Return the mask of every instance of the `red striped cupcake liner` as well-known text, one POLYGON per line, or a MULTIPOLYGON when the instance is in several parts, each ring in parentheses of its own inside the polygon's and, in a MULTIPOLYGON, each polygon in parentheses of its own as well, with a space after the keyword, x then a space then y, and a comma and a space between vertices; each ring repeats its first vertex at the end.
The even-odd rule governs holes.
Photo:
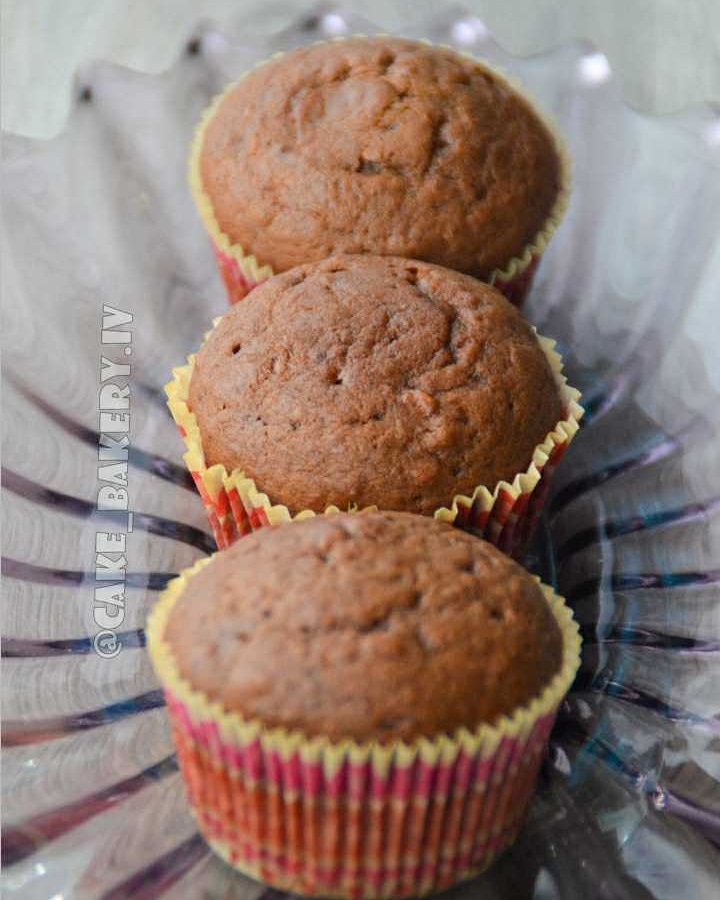
MULTIPOLYGON (((234 243, 218 224, 211 200, 204 188, 200 170, 200 161, 205 133, 209 123, 218 110, 226 94, 237 85, 235 81, 212 101, 203 114, 194 134, 189 160, 189 184, 200 216, 211 241, 230 304, 240 301, 255 287, 274 274, 272 267, 257 259, 250 248, 234 243)), ((556 200, 545 222, 531 241, 502 268, 495 269, 487 280, 501 291, 513 303, 520 306, 531 287, 533 278, 545 249, 562 219, 569 200, 571 165, 564 143, 554 126, 538 109, 536 104, 515 80, 472 57, 467 57, 479 68, 486 70, 506 84, 510 90, 523 96, 526 102, 541 119, 553 138, 559 162, 559 186, 556 200)), ((284 55, 278 52, 271 59, 284 55)), ((457 53, 457 48, 448 48, 457 53)), ((353 35, 356 39, 364 35, 353 35)), ((342 37, 333 40, 347 40, 342 37)))
POLYGON ((533 794, 537 776, 557 710, 578 669, 580 641, 577 627, 565 603, 546 586, 541 586, 563 634, 563 663, 557 675, 531 703, 494 723, 412 743, 336 742, 270 727, 229 712, 192 687, 180 675, 164 635, 167 618, 189 575, 208 562, 206 558, 171 583, 161 596, 148 622, 148 644, 153 663, 165 690, 174 738, 190 804, 209 846, 239 871, 281 889, 308 895, 368 898, 412 896, 442 889, 480 873, 514 840, 533 794))
MULTIPOLYGON (((562 371, 562 361, 551 340, 537 336, 553 371, 564 410, 564 417, 535 449, 528 468, 509 482, 504 481, 491 487, 480 485, 469 495, 458 494, 449 499, 449 505, 435 510, 435 516, 484 538, 517 559, 524 553, 538 520, 556 467, 578 429, 583 410, 579 403, 580 393, 568 385, 562 371)), ((201 437, 195 416, 188 406, 189 387, 194 365, 194 356, 189 356, 187 365, 173 369, 173 378, 165 387, 169 407, 186 446, 184 459, 198 489, 219 550, 226 548, 244 535, 260 528, 317 514, 309 509, 292 516, 286 506, 270 500, 240 468, 230 472, 222 465, 206 466, 201 437)), ((340 511, 332 504, 323 512, 332 513, 340 511)), ((377 506, 382 507, 381 497, 377 506)))

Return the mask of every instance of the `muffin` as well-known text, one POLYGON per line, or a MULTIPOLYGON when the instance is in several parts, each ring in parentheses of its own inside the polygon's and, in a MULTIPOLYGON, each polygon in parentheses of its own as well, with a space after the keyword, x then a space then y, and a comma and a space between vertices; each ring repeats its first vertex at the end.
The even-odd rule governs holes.
POLYGON ((579 634, 563 601, 492 546, 441 522, 409 514, 376 512, 312 518, 289 527, 266 529, 203 561, 171 583, 152 612, 148 630, 148 647, 166 694, 182 772, 199 826, 212 847, 238 869, 286 891, 347 897, 397 897, 441 889, 483 870, 514 838, 529 802, 555 713, 578 668, 579 634))
POLYGON ((529 526, 522 512, 533 509, 530 498, 574 434, 581 411, 560 372, 559 359, 504 297, 490 286, 462 274, 420 262, 366 255, 338 257, 297 267, 270 280, 223 316, 195 358, 178 370, 168 389, 170 406, 189 448, 185 458, 205 501, 221 547, 254 527, 330 509, 381 508, 439 516, 474 529, 509 551, 520 550, 529 526))
POLYGON ((318 43, 275 57, 243 77, 212 104, 200 122, 191 153, 190 177, 194 198, 212 241, 232 302, 269 275, 340 253, 394 255, 440 264, 495 284, 518 304, 527 290, 538 260, 563 213, 568 194, 568 166, 558 138, 526 99, 506 79, 483 64, 447 48, 385 36, 318 43))

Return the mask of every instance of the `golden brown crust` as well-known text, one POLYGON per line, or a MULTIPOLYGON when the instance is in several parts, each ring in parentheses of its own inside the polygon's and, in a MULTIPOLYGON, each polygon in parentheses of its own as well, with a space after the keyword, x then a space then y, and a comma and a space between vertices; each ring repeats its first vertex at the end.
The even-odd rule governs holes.
POLYGON ((283 503, 294 513, 308 508, 321 513, 329 504, 344 509, 353 504, 429 514, 482 484, 491 489, 526 469, 535 448, 564 415, 553 373, 533 331, 516 309, 491 287, 461 274, 422 263, 388 257, 339 257, 293 269, 255 289, 251 297, 229 310, 198 354, 189 392, 189 404, 197 419, 207 463, 242 469, 274 503, 283 503))
POLYGON ((552 136, 524 99, 489 71, 448 49, 396 38, 356 38, 299 48, 248 73, 227 95, 208 126, 201 155, 201 178, 222 231, 277 272, 337 253, 373 253, 421 259, 485 278, 523 251, 546 222, 559 191, 559 162, 552 136))
POLYGON ((560 668, 562 649, 561 633, 536 582, 519 566, 490 545, 436 520, 396 513, 367 513, 320 517, 257 532, 241 539, 191 578, 171 614, 165 634, 182 675, 191 685, 244 717, 329 738, 404 740, 452 732, 462 726, 470 728, 511 712, 539 694, 560 668))

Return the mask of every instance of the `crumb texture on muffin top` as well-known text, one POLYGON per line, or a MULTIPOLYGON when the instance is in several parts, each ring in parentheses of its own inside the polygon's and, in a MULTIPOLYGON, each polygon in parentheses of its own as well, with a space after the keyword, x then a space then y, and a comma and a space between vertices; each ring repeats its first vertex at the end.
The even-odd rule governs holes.
POLYGON ((473 727, 513 711, 540 694, 561 667, 562 634, 537 583, 519 566, 489 544, 436 520, 399 513, 363 513, 323 516, 258 532, 243 538, 192 577, 170 615, 165 635, 182 676, 194 687, 243 717, 334 739, 409 740, 473 727))
POLYGON ((337 253, 373 253, 422 259, 485 278, 520 254, 545 224, 559 192, 559 159, 552 135, 523 97, 481 66, 451 50, 407 40, 383 37, 352 39, 299 48, 252 71, 227 94, 207 128, 200 158, 201 179, 222 232, 277 272, 337 253))
POLYGON ((331 504, 345 510, 352 504, 430 514, 460 493, 470 494, 480 484, 491 489, 528 468, 533 452, 564 415, 552 370, 535 334, 517 310, 494 289, 467 276, 430 265, 388 257, 339 257, 289 270, 253 290, 252 296, 228 311, 197 355, 189 393, 189 405, 197 419, 207 466, 222 463, 228 471, 241 468, 273 502, 286 505, 293 514, 306 509, 322 512, 331 504))

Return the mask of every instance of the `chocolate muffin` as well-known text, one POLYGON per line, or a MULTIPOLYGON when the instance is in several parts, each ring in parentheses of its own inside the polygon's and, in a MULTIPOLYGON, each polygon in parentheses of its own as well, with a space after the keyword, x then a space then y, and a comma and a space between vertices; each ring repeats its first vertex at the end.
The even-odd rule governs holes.
POLYGON ((240 469, 275 503, 283 504, 292 512, 370 506, 428 514, 483 485, 490 489, 526 470, 537 447, 565 414, 556 377, 532 328, 496 290, 465 275, 419 262, 370 255, 338 257, 294 268, 257 288, 251 299, 228 310, 197 355, 189 389, 188 405, 197 422, 206 466, 221 464, 228 471, 240 469))
POLYGON ((339 253, 395 255, 436 263, 489 281, 517 276, 542 251, 564 208, 567 176, 557 140, 526 99, 503 78, 480 63, 444 47, 384 36, 350 39, 303 47, 271 60, 243 77, 209 112, 192 151, 196 199, 217 246, 221 264, 232 296, 231 255, 238 247, 246 287, 258 280, 258 264, 277 272, 339 253), (253 254, 250 272, 243 255, 253 254))
POLYGON ((381 898, 425 895, 480 873, 514 840, 530 802, 556 714, 578 668, 580 643, 576 624, 562 599, 488 544, 437 520, 401 513, 374 512, 313 517, 291 525, 263 529, 209 559, 203 559, 169 583, 154 606, 147 625, 148 649, 164 690, 181 772, 198 825, 210 847, 237 869, 282 890, 314 896, 381 898))
POLYGON ((401 513, 364 513, 311 518, 290 527, 265 529, 234 544, 188 580, 168 619, 165 636, 181 676, 204 695, 247 719, 334 739, 408 741, 489 723, 536 698, 560 670, 563 653, 562 633, 536 580, 494 547, 441 522, 401 513))

